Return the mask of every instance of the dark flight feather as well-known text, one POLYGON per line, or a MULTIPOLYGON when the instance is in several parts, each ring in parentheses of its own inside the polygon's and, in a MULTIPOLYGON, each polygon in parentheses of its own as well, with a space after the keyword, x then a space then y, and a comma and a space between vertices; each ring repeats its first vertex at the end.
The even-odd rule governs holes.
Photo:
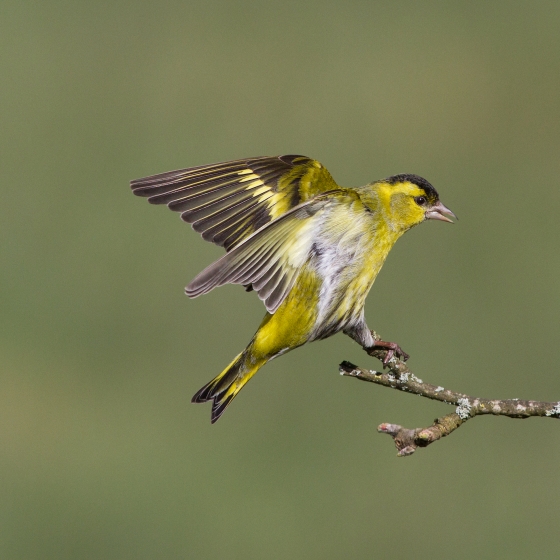
POLYGON ((136 195, 148 198, 149 202, 155 204, 165 204, 174 211, 181 212, 181 217, 207 240, 224 247, 228 251, 265 225, 298 205, 324 192, 338 188, 327 170, 320 163, 299 154, 273 157, 265 156, 189 168, 155 175, 132 181, 131 188, 136 195))

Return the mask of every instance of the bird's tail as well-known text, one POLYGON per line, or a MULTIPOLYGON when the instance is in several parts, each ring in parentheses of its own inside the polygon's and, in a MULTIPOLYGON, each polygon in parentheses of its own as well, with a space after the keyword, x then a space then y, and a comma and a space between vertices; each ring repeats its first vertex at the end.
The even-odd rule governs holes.
POLYGON ((192 403, 200 403, 213 400, 211 418, 211 422, 214 423, 218 420, 232 400, 249 380, 267 360, 255 360, 248 347, 244 352, 240 353, 221 373, 198 391, 192 398, 192 403))

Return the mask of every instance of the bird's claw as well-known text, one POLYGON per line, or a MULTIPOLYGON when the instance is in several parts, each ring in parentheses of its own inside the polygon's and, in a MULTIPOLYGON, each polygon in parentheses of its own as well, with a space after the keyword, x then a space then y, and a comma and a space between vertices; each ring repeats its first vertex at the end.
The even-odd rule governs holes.
POLYGON ((375 339, 374 343, 371 347, 367 348, 368 353, 372 353, 374 350, 381 349, 387 350, 386 354, 382 361, 384 368, 389 363, 394 356, 395 356, 405 362, 409 359, 410 355, 405 352, 402 349, 397 343, 383 341, 379 339, 375 339))

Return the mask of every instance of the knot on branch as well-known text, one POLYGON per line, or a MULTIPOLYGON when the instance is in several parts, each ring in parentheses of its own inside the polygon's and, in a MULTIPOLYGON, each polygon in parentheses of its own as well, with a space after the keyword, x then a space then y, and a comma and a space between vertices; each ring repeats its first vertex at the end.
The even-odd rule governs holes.
POLYGON ((448 435, 462 424, 465 420, 455 413, 452 413, 435 420, 433 424, 426 428, 407 429, 397 424, 393 424, 383 423, 378 426, 378 432, 390 435, 393 439, 398 452, 397 456, 407 456, 413 454, 418 447, 424 447, 448 435))

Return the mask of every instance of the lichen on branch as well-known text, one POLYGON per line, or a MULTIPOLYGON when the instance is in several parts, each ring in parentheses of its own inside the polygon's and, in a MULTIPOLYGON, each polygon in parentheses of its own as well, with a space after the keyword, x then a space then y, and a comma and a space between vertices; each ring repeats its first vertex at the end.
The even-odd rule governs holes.
MULTIPOLYGON (((488 414, 506 416, 512 418, 527 418, 535 416, 560 418, 560 402, 548 402, 514 399, 485 399, 471 396, 426 383, 411 372, 403 361, 393 357, 387 364, 388 371, 380 372, 361 368, 346 361, 339 365, 341 375, 351 377, 401 391, 407 392, 455 406, 455 411, 435 420, 433 424, 425 428, 408 429, 396 424, 382 423, 378 428, 379 432, 391 435, 398 450, 398 456, 412 455, 418 447, 424 447, 450 434, 467 421, 475 416, 488 414)), ((364 349, 370 354, 383 362, 387 351, 379 349, 364 349)))

